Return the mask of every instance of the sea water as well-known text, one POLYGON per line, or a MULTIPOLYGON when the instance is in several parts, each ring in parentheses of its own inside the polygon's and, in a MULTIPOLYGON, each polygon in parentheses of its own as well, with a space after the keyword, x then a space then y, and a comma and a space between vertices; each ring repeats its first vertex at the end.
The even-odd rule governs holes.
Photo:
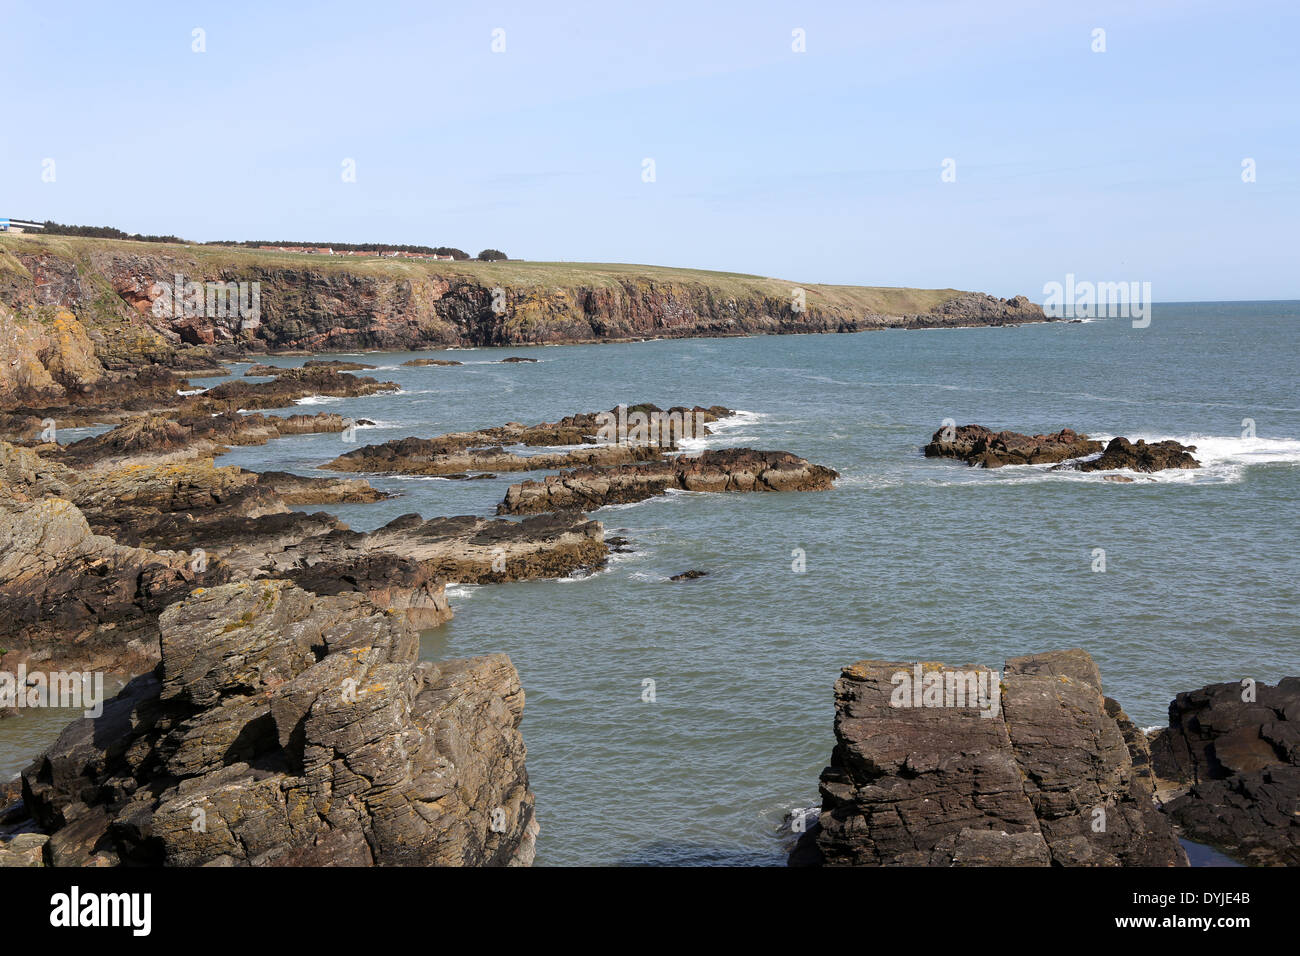
MULTIPOLYGON (((540 823, 537 864, 781 864, 791 836, 780 825, 790 809, 818 804, 817 781, 834 745, 832 686, 842 666, 870 658, 1000 666, 1010 655, 1082 646, 1098 660, 1105 688, 1141 726, 1163 725, 1174 693, 1243 677, 1271 683, 1300 671, 1300 518, 1300 303, 1158 304, 1146 329, 1120 319, 1014 327, 651 341, 645 343, 447 351, 462 367, 403 367, 416 352, 333 355, 379 366, 359 373, 401 384, 398 394, 304 400, 292 411, 326 411, 372 420, 349 445, 339 434, 296 436, 232 451, 218 463, 305 473, 360 444, 518 422, 533 423, 626 403, 725 405, 741 411, 695 448, 737 446, 786 450, 841 472, 834 491, 800 494, 678 494, 596 511, 593 516, 634 546, 598 573, 573 579, 448 588, 455 619, 422 637, 429 660, 506 651, 520 672, 527 697, 523 728, 540 823), (1196 445, 1203 469, 1141 476, 1128 485, 1032 465, 986 471, 922 456, 921 447, 948 420, 1038 434, 1068 426, 1097 437, 1172 438, 1196 445), (709 574, 673 584, 668 577, 693 568, 709 574), (499 364, 509 354, 537 358, 536 364, 499 364)), ((326 507, 361 531, 403 515, 491 514, 518 472, 470 482, 425 477, 365 476, 399 497, 375 504, 326 507)), ((0 721, 0 773, 13 775, 58 732, 21 733, 25 715, 0 721)))

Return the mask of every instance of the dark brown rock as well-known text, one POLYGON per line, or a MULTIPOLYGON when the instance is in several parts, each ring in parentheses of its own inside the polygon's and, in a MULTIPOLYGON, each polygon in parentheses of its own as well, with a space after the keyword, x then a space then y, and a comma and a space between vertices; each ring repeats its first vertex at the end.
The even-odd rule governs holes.
POLYGON ((678 582, 694 580, 707 576, 710 572, 696 569, 692 569, 672 576, 668 579, 673 582, 678 582))
POLYGON ((590 510, 607 505, 641 501, 674 490, 713 492, 807 491, 830 489, 839 473, 786 452, 745 449, 708 450, 698 455, 665 458, 647 465, 575 469, 555 475, 511 485, 498 509, 498 514, 531 514, 549 511, 590 510))
POLYGON ((1054 463, 1093 454, 1102 450, 1102 444, 1067 428, 1052 434, 1028 435, 1009 431, 995 432, 983 426, 971 424, 952 429, 944 428, 936 431, 924 449, 925 457, 944 457, 960 459, 975 467, 994 468, 1011 465, 1054 463))
POLYGON ((392 382, 382 382, 370 377, 358 377, 326 367, 283 369, 270 381, 254 383, 238 380, 224 382, 200 394, 188 397, 180 406, 183 413, 191 416, 224 412, 233 412, 243 409, 255 410, 290 406, 298 399, 316 395, 336 397, 354 397, 399 390, 399 386, 392 382))
POLYGON ((1170 726, 1156 733, 1151 742, 1153 765, 1159 779, 1188 788, 1167 803, 1166 812, 1189 838, 1212 845, 1240 861, 1256 865, 1300 865, 1300 678, 1288 677, 1274 687, 1265 684, 1223 683, 1180 694, 1170 703, 1170 726))
POLYGON ((1187 865, 1169 824, 1155 808, 1146 742, 1115 703, 1102 697, 1096 665, 1083 651, 1064 651, 1010 660, 1000 687, 995 672, 979 667, 948 668, 936 663, 864 661, 845 669, 835 687, 837 744, 821 779, 822 809, 818 823, 802 837, 791 857, 791 864, 984 866, 1187 865), (919 675, 919 684, 941 680, 939 696, 919 707, 909 688, 919 675))
MULTIPOLYGON (((92 531, 83 514, 70 501, 54 497, 25 502, 0 497, 0 643, 17 658, 41 662, 44 669, 80 670, 84 669, 137 672, 153 665, 156 656, 157 614, 201 583, 218 583, 229 579, 229 573, 219 565, 196 570, 190 555, 124 546, 92 531)), ((6 653, 6 665, 18 663, 6 653)))
POLYGON ((533 471, 585 466, 604 467, 659 459, 664 450, 674 449, 679 439, 711 435, 709 424, 735 413, 723 406, 675 406, 666 410, 647 402, 602 412, 578 413, 553 422, 526 426, 516 422, 470 432, 450 433, 427 439, 410 437, 362 447, 345 453, 323 467, 333 470, 351 472, 419 474, 453 477, 476 471, 533 471), (559 452, 526 455, 506 450, 511 445, 538 446, 593 445, 559 452), (647 442, 637 441, 636 415, 662 415, 660 429, 646 432, 647 442), (602 436, 602 428, 614 434, 602 436))
POLYGON ((1195 446, 1185 446, 1175 441, 1169 440, 1149 444, 1142 440, 1132 442, 1122 437, 1116 437, 1108 443, 1102 455, 1097 458, 1076 464, 1077 470, 1086 472, 1123 469, 1147 473, 1169 469, 1198 469, 1201 465, 1191 454, 1196 451, 1195 446))

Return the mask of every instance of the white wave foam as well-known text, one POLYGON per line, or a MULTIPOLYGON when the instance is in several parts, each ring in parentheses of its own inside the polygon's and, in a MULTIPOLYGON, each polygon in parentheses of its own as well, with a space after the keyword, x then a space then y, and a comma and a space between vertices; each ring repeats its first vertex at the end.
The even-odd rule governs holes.
POLYGON ((562 577, 555 580, 559 583, 574 583, 591 580, 610 573, 612 569, 607 567, 603 568, 584 572, 570 576, 562 577))
POLYGON ((734 410, 733 414, 707 424, 712 434, 699 437, 686 438, 679 441, 679 447, 686 452, 700 451, 720 446, 724 444, 730 445, 739 442, 755 442, 759 440, 756 436, 748 434, 732 434, 738 429, 742 429, 752 425, 757 425, 771 418, 769 414, 742 410, 734 410))
POLYGON ((449 599, 456 598, 454 599, 463 600, 471 598, 483 585, 464 584, 452 582, 448 582, 445 587, 445 596, 449 599))
POLYGON ((607 561, 610 565, 636 561, 641 561, 646 559, 649 555, 648 551, 644 549, 635 549, 631 551, 617 552, 612 552, 607 556, 607 561))
POLYGON ((316 395, 312 395, 293 400, 295 405, 314 405, 336 403, 344 400, 343 397, 316 395))
POLYGON ((604 505, 594 510, 605 511, 616 511, 637 508, 658 503, 670 503, 681 500, 685 496, 701 496, 709 492, 690 491, 681 489, 669 488, 663 494, 640 500, 642 501, 604 505))
POLYGON ((1300 439, 1227 436, 1211 436, 1192 434, 1173 436, 1155 436, 1141 435, 1133 436, 1151 442, 1171 439, 1186 445, 1196 446, 1195 456, 1204 466, 1217 465, 1250 465, 1300 462, 1300 439))

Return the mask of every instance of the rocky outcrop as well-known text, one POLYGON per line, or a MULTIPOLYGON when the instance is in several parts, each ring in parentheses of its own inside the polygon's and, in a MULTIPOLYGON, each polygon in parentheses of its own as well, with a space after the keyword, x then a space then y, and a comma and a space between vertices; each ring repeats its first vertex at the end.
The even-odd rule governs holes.
POLYGON ((695 580, 703 577, 708 576, 709 572, 697 569, 692 569, 669 577, 670 582, 681 582, 695 580))
POLYGON ((1169 440, 1148 444, 1144 441, 1131 442, 1124 437, 1116 437, 1103 447, 1102 443, 1067 428, 1052 434, 1029 435, 1008 431, 995 432, 984 426, 972 425, 937 430, 923 450, 926 457, 944 457, 962 460, 975 467, 995 468, 1007 465, 1056 464, 1055 470, 1074 470, 1086 472, 1109 470, 1129 470, 1148 473, 1171 468, 1188 469, 1201 467, 1191 453, 1197 449, 1169 440))
POLYGON ((1028 435, 1010 431, 995 432, 984 426, 972 424, 953 428, 943 428, 935 432, 924 450, 925 457, 942 457, 959 459, 974 467, 994 468, 1011 465, 1054 463, 1090 455, 1102 450, 1102 444, 1068 428, 1052 434, 1028 435))
POLYGON ((1115 702, 1103 696, 1097 666, 1084 651, 1072 650, 1010 659, 999 684, 997 672, 974 666, 952 668, 936 663, 864 661, 846 668, 835 686, 835 749, 821 779, 822 807, 819 821, 802 836, 791 857, 791 864, 890 866, 1184 866, 1187 860, 1167 820, 1155 808, 1146 741, 1115 702))
POLYGON ((371 377, 359 377, 327 367, 284 369, 270 381, 254 383, 238 380, 224 382, 200 394, 188 398, 182 406, 182 412, 192 415, 287 407, 300 399, 311 396, 354 397, 399 390, 399 386, 392 382, 381 382, 371 377))
POLYGON ((153 673, 134 679, 95 719, 77 720, 23 775, 23 804, 47 839, 38 849, 47 865, 314 865, 514 865, 531 863, 538 829, 519 727, 525 699, 517 674, 505 655, 436 663, 418 662, 419 641, 400 619, 379 611, 357 595, 318 598, 284 581, 259 581, 200 591, 163 612, 160 622, 161 663, 153 673))
MULTIPOLYGON (((317 479, 279 473, 258 474, 233 467, 217 467, 208 459, 151 466, 138 466, 82 475, 58 464, 50 465, 32 452, 0 443, 0 470, 14 473, 25 499, 61 494, 55 501, 68 504, 87 528, 120 544, 155 552, 182 552, 185 562, 196 559, 242 578, 272 576, 287 577, 320 594, 358 591, 378 605, 408 612, 417 626, 430 627, 450 618, 443 581, 479 583, 572 575, 602 565, 608 554, 600 524, 575 515, 516 522, 466 516, 426 520, 408 514, 370 533, 356 532, 330 514, 292 511, 289 504, 374 500, 380 493, 358 479, 317 479)), ((40 615, 57 632, 63 604, 77 610, 82 600, 78 585, 56 593, 40 615)))
MULTIPOLYGON (((309 360, 304 362, 301 368, 308 369, 318 368, 331 369, 337 371, 349 371, 370 370, 376 367, 370 364, 352 361, 340 360, 309 360)), ((292 370, 285 367, 259 363, 254 363, 244 373, 245 377, 277 376, 292 370)))
POLYGON ((559 452, 524 455, 508 451, 501 445, 482 447, 456 447, 446 442, 445 437, 434 439, 409 438, 394 440, 378 445, 368 445, 346 453, 321 467, 344 472, 379 474, 392 473, 452 477, 471 472, 500 472, 546 470, 586 465, 607 466, 659 459, 661 451, 653 446, 605 445, 559 452))
POLYGON ((521 521, 462 516, 425 519, 416 514, 404 515, 369 533, 354 532, 327 515, 298 516, 296 512, 280 519, 232 521, 225 528, 215 528, 202 540, 230 567, 297 579, 309 569, 317 575, 333 569, 338 576, 363 580, 356 570, 367 561, 398 560, 417 564, 429 580, 484 584, 518 580, 567 577, 601 567, 609 555, 601 524, 582 515, 540 515, 521 521), (318 523, 327 518, 334 527, 323 534, 318 523), (259 542, 258 524, 272 525, 259 542))
POLYGON ((289 505, 313 505, 343 503, 371 503, 393 497, 387 493, 374 488, 366 480, 325 477, 305 477, 285 472, 272 471, 258 473, 258 485, 272 489, 289 505))
POLYGON ((41 662, 46 669, 80 670, 84 669, 138 672, 156 663, 157 614, 201 583, 219 583, 230 578, 220 566, 197 570, 190 554, 154 551, 121 545, 107 537, 93 533, 83 514, 71 502, 53 497, 26 502, 0 496, 0 643, 7 648, 6 668, 24 661, 41 662))
POLYGON ((41 449, 43 456, 74 466, 91 466, 102 469, 220 455, 233 446, 261 445, 286 435, 340 433, 365 421, 353 421, 331 413, 310 415, 272 416, 259 413, 244 414, 228 411, 223 413, 180 416, 156 414, 133 417, 105 432, 62 446, 46 446, 41 449))
POLYGON ((1196 446, 1186 446, 1170 439, 1149 444, 1140 439, 1134 443, 1123 437, 1116 437, 1107 444, 1103 453, 1097 458, 1067 466, 1085 472, 1124 469, 1139 472, 1149 473, 1169 469, 1196 469, 1201 465, 1191 454, 1196 451, 1196 446))
POLYGON ((1300 678, 1289 676, 1274 686, 1245 682, 1217 684, 1178 694, 1169 706, 1170 725, 1154 734, 1150 745, 1155 772, 1161 780, 1181 790, 1165 806, 1166 812, 1188 838, 1211 845, 1243 862, 1254 865, 1300 865, 1300 678))
POLYGON ((1008 299, 999 298, 980 293, 962 293, 937 306, 931 314, 935 325, 945 324, 940 319, 954 319, 960 322, 971 322, 978 320, 994 325, 1004 325, 1038 321, 1043 321, 1045 317, 1041 307, 1031 302, 1021 294, 1008 299))
POLYGON ((83 325, 68 310, 58 310, 49 321, 20 321, 4 302, 0 301, 0 392, 0 408, 22 403, 60 402, 67 399, 68 390, 96 384, 105 376, 105 369, 96 357, 93 343, 83 325))
POLYGON ((423 358, 405 361, 401 364, 404 366, 419 367, 432 366, 462 366, 464 363, 452 360, 423 358))
MULTIPOLYGON (((0 623, 0 638, 32 631, 33 646, 70 653, 105 632, 105 661, 135 628, 147 638, 158 611, 203 581, 281 577, 321 595, 357 592, 379 606, 405 614, 414 627, 433 627, 452 617, 445 593, 445 581, 480 583, 568 576, 602 566, 608 555, 601 525, 580 515, 542 516, 522 522, 466 516, 426 520, 411 513, 372 532, 355 532, 331 514, 293 511, 291 505, 374 501, 386 496, 360 479, 304 477, 280 472, 256 473, 199 459, 79 471, 22 448, 0 442, 0 488, 15 515, 36 503, 75 524, 90 556, 60 541, 47 545, 35 534, 49 522, 34 518, 0 538, 1 553, 14 563, 40 559, 43 570, 9 583, 15 613, 0 623), (55 573, 48 592, 35 593, 31 579, 65 566, 73 569, 55 573), (159 562, 178 573, 160 584, 161 571, 141 572, 159 562)), ((106 669, 138 671, 150 645, 131 638, 134 650, 106 669)))
POLYGON ((498 514, 530 514, 559 511, 585 511, 609 505, 638 502, 673 490, 709 492, 811 491, 830 489, 839 473, 786 452, 738 448, 706 451, 694 456, 678 456, 643 465, 579 469, 511 485, 498 509, 498 514))
POLYGON ((504 426, 506 439, 530 446, 546 446, 588 444, 614 441, 652 444, 672 448, 682 438, 701 438, 713 434, 712 424, 736 414, 734 410, 718 405, 706 407, 677 405, 665 410, 652 403, 638 403, 630 405, 623 405, 601 412, 585 412, 567 416, 554 423, 542 423, 522 428, 512 425, 504 426), (647 423, 644 431, 637 430, 641 421, 647 423), (650 422, 658 422, 657 427, 651 427, 650 422))
POLYGON ((555 421, 526 426, 516 422, 469 432, 450 433, 427 439, 410 437, 361 447, 338 457, 323 467, 344 472, 417 474, 449 477, 471 472, 528 471, 581 467, 606 467, 661 459, 663 450, 675 449, 681 439, 705 437, 713 432, 709 425, 735 413, 726 407, 676 406, 666 410, 647 402, 601 412, 579 413, 555 421), (590 445, 594 447, 525 455, 506 450, 508 445, 536 447, 590 445))

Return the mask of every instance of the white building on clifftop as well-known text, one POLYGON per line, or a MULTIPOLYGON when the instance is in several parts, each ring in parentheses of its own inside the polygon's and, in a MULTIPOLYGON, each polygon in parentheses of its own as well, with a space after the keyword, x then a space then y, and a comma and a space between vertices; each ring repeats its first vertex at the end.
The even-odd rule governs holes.
POLYGON ((0 232, 15 234, 21 234, 29 229, 44 229, 43 224, 0 218, 0 232))

